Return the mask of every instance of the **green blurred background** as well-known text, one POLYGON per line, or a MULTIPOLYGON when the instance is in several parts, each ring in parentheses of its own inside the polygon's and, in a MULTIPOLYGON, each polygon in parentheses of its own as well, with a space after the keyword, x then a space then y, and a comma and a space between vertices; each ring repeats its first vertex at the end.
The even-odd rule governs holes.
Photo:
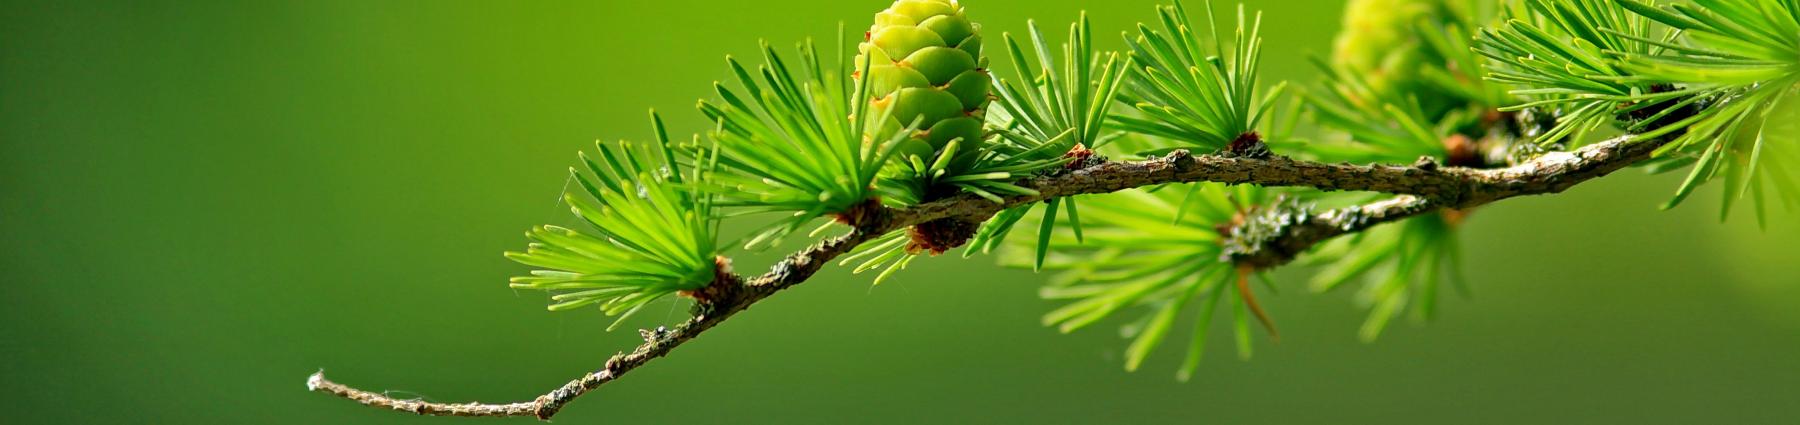
MULTIPOLYGON (((341 382, 439 401, 523 401, 563 383, 638 341, 635 331, 606 332, 599 312, 546 313, 544 294, 506 289, 505 278, 524 269, 498 254, 522 246, 528 225, 571 222, 556 200, 574 153, 598 139, 644 138, 646 108, 662 110, 682 133, 704 129, 692 106, 725 71, 724 54, 753 55, 758 37, 784 45, 808 36, 829 37, 840 20, 858 32, 886 1, 669 2, 9 2, 0 9, 0 301, 0 423, 443 423, 464 421, 377 411, 303 389, 304 377, 322 367, 341 382)), ((1193 383, 1172 380, 1179 349, 1163 350, 1140 373, 1121 372, 1122 343, 1110 325, 1064 337, 1036 323, 1052 305, 1033 295, 1043 277, 997 267, 988 259, 935 259, 878 288, 835 267, 566 409, 558 423, 1195 423, 1794 423, 1800 412, 1800 220, 1781 212, 1760 232, 1747 215, 1719 225, 1712 191, 1674 212, 1657 212, 1679 178, 1628 172, 1556 196, 1514 200, 1481 210, 1466 231, 1473 298, 1447 298, 1438 322, 1392 328, 1374 345, 1354 339, 1362 314, 1344 292, 1318 296, 1300 290, 1306 269, 1286 269, 1276 276, 1291 289, 1265 300, 1284 332, 1281 344, 1259 343, 1257 358, 1240 363, 1221 339, 1193 383)), ((1303 55, 1327 52, 1342 3, 1333 1, 1251 2, 1266 12, 1267 80, 1313 81, 1303 55)), ((1029 16, 1059 29, 1085 7, 1105 35, 1152 17, 1151 1, 967 0, 989 34, 1020 30, 1029 16)), ((686 306, 671 302, 630 322, 647 328, 680 320, 686 306)), ((773 254, 741 256, 740 270, 761 270, 773 254)))

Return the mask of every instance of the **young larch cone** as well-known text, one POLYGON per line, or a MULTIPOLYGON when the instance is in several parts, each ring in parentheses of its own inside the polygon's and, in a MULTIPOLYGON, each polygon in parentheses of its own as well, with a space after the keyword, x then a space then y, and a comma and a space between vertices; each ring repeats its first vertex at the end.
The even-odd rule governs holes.
POLYGON ((871 128, 870 140, 883 140, 917 121, 918 126, 913 135, 898 148, 902 156, 919 156, 925 164, 933 163, 951 141, 960 139, 964 145, 951 158, 950 168, 967 167, 977 156, 978 150, 966 144, 982 142, 984 109, 988 102, 991 81, 985 66, 978 26, 965 16, 962 7, 953 0, 898 0, 887 9, 878 13, 865 41, 859 47, 857 78, 868 78, 873 117, 890 112, 892 117, 883 126, 871 128), (864 59, 868 61, 867 69, 861 69, 864 59))

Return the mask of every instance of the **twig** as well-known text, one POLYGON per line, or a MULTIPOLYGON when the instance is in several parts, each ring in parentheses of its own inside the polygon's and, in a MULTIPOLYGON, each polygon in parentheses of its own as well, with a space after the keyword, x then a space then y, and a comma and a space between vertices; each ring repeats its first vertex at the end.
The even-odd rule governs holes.
POLYGON ((1445 208, 1467 208, 1517 196, 1557 193, 1646 159, 1670 138, 1637 141, 1624 136, 1569 152, 1554 152, 1516 166, 1499 169, 1440 167, 1426 161, 1412 166, 1332 164, 1298 160, 1277 156, 1262 159, 1174 152, 1164 157, 1132 162, 1107 162, 1058 175, 1021 182, 1040 194, 1007 198, 1000 204, 967 193, 905 209, 881 209, 869 215, 850 233, 830 238, 785 258, 764 274, 745 280, 730 276, 714 284, 726 285, 722 296, 697 303, 692 317, 666 332, 647 333, 646 342, 630 353, 614 354, 600 370, 585 375, 531 401, 506 404, 448 404, 396 399, 329 381, 320 372, 309 377, 308 388, 372 406, 428 415, 465 416, 533 416, 546 421, 572 400, 676 348, 764 298, 807 280, 825 264, 879 235, 929 221, 948 218, 983 221, 1006 208, 1068 196, 1105 193, 1162 184, 1203 181, 1236 184, 1309 187, 1325 190, 1378 192, 1402 195, 1387 200, 1314 214, 1278 211, 1286 217, 1266 217, 1262 222, 1283 223, 1267 232, 1238 232, 1226 254, 1232 261, 1264 268, 1282 265, 1319 242, 1381 224, 1445 208))
POLYGON ((1041 192, 1036 196, 1014 196, 998 204, 968 193, 894 212, 895 228, 948 217, 983 219, 1009 207, 1068 196, 1107 193, 1133 188, 1173 183, 1202 182, 1312 188, 1329 191, 1358 191, 1413 195, 1447 208, 1467 208, 1515 196, 1556 193, 1648 158, 1666 139, 1632 142, 1630 136, 1622 136, 1569 152, 1552 152, 1513 167, 1494 169, 1477 169, 1418 164, 1410 166, 1333 164, 1299 160, 1278 156, 1262 159, 1213 155, 1196 156, 1180 149, 1160 158, 1128 162, 1108 162, 1060 175, 1029 180, 1023 185, 1041 192))
POLYGON ((529 402, 502 404, 465 403, 461 404, 428 403, 414 400, 396 399, 382 394, 360 390, 325 379, 322 371, 309 377, 308 390, 330 393, 365 405, 427 415, 456 416, 533 416, 547 421, 570 401, 603 384, 655 358, 665 355, 675 348, 757 302, 781 290, 806 280, 832 259, 883 233, 857 230, 848 234, 828 239, 789 256, 772 267, 771 271, 751 280, 725 282, 735 290, 723 291, 725 297, 696 305, 694 315, 684 322, 664 332, 649 334, 645 342, 629 354, 616 354, 607 360, 602 369, 589 373, 529 402))
POLYGON ((1468 183, 1461 189, 1436 193, 1454 193, 1458 196, 1431 198, 1415 193, 1381 201, 1309 215, 1295 215, 1291 212, 1275 211, 1270 214, 1288 214, 1288 217, 1266 217, 1249 223, 1283 223, 1282 228, 1272 232, 1237 231, 1233 240, 1227 242, 1225 255, 1235 262, 1265 269, 1283 265, 1313 246, 1335 237, 1358 232, 1377 225, 1443 209, 1467 209, 1504 199, 1520 196, 1559 193, 1583 182, 1601 177, 1651 157, 1654 151, 1673 137, 1633 143, 1632 136, 1623 136, 1571 152, 1554 152, 1520 165, 1502 169, 1480 170, 1451 168, 1444 171, 1469 178, 1468 183))

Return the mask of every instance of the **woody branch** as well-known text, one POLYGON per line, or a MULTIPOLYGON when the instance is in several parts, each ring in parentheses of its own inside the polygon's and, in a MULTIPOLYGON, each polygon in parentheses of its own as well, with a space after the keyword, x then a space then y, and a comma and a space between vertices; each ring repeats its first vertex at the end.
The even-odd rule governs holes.
POLYGON ((1006 198, 1000 203, 966 194, 902 209, 883 208, 867 216, 848 233, 825 240, 786 257, 762 275, 748 278, 727 275, 712 284, 718 295, 696 303, 691 318, 663 332, 644 332, 645 342, 631 352, 615 354, 602 367, 533 400, 506 404, 464 403, 435 403, 395 398, 329 381, 321 372, 308 377, 308 390, 328 393, 370 406, 426 415, 461 416, 533 416, 547 421, 570 401, 670 351, 775 293, 808 280, 825 264, 878 236, 925 222, 950 218, 981 222, 1007 208, 1069 196, 1106 193, 1170 183, 1203 182, 1315 188, 1320 190, 1376 192, 1399 195, 1390 199, 1317 213, 1269 212, 1288 215, 1287 224, 1272 232, 1235 232, 1226 254, 1232 262, 1264 269, 1283 265, 1318 243, 1385 223, 1443 209, 1464 209, 1514 197, 1555 193, 1648 159, 1673 136, 1641 140, 1624 135, 1570 152, 1553 152, 1512 167, 1492 169, 1445 167, 1425 159, 1410 165, 1360 165, 1313 162, 1278 156, 1246 157, 1227 154, 1195 155, 1184 150, 1141 161, 1106 162, 1020 183, 1039 194, 1006 198))

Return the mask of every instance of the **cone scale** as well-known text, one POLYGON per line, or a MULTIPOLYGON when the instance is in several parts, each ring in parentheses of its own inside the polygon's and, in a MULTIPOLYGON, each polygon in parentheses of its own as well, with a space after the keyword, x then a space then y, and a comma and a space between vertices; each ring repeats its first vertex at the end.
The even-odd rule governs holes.
POLYGON ((876 14, 874 24, 859 47, 857 79, 869 78, 870 109, 875 115, 892 114, 883 125, 871 128, 868 139, 880 140, 915 124, 915 132, 898 147, 902 157, 917 157, 925 164, 933 164, 953 140, 961 140, 949 163, 951 169, 967 167, 980 151, 969 144, 982 142, 985 113, 991 83, 982 54, 979 27, 965 16, 962 8, 955 0, 899 0, 885 10, 876 14))

